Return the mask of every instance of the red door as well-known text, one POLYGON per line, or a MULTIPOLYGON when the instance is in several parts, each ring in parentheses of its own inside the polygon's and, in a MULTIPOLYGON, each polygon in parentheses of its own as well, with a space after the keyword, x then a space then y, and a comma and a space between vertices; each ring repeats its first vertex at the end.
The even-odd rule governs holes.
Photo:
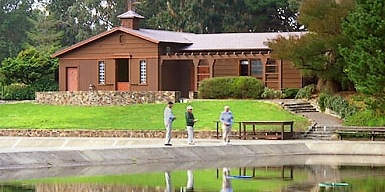
POLYGON ((70 91, 78 91, 78 68, 76 67, 71 67, 66 69, 67 77, 67 89, 65 90, 70 91))

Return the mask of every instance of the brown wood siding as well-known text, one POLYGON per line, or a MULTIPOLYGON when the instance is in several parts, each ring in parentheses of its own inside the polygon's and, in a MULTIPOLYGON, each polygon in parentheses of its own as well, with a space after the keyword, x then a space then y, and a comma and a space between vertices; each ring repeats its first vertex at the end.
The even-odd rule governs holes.
POLYGON ((300 71, 300 70, 294 68, 294 66, 288 61, 283 61, 282 68, 282 87, 283 89, 290 88, 301 88, 302 86, 302 77, 300 71))
POLYGON ((115 64, 113 58, 108 60, 104 60, 106 64, 106 82, 103 86, 99 84, 98 67, 98 62, 101 60, 64 60, 60 61, 59 71, 60 75, 59 84, 59 91, 65 91, 67 82, 65 72, 66 74, 66 68, 71 67, 78 67, 79 79, 78 91, 85 91, 89 90, 89 85, 94 85, 97 90, 114 90, 115 86, 115 64))
POLYGON ((79 61, 79 91, 85 91, 89 90, 89 86, 92 85, 97 85, 98 83, 98 65, 97 61, 93 60, 83 60, 79 61))
POLYGON ((214 77, 231 76, 237 76, 239 75, 239 71, 238 60, 236 59, 230 59, 228 60, 216 60, 214 66, 213 75, 214 77))
POLYGON ((129 67, 130 72, 129 77, 131 90, 135 91, 158 90, 158 81, 159 77, 158 72, 158 49, 157 44, 124 33, 118 32, 97 40, 63 55, 60 60, 59 69, 60 77, 59 86, 60 90, 65 90, 66 83, 65 78, 65 66, 79 66, 79 90, 88 90, 90 84, 95 85, 97 90, 116 90, 116 65, 115 59, 124 58, 129 59, 129 67), (140 77, 139 64, 139 60, 146 60, 147 64, 147 84, 143 85, 139 85, 139 75, 140 77), (104 85, 99 85, 98 64, 99 60, 104 60, 106 64, 106 70, 105 75, 106 81, 104 85))
POLYGON ((70 66, 74 67, 78 67, 79 66, 75 64, 71 64, 71 61, 69 60, 65 60, 59 59, 59 64, 60 62, 59 69, 59 91, 66 91, 67 76, 66 73, 66 67, 70 67, 70 66))
MULTIPOLYGON (((129 80, 133 90, 136 90, 136 88, 139 84, 140 80, 140 60, 146 60, 146 65, 148 69, 149 64, 148 60, 144 59, 130 59, 129 69, 130 71, 130 80, 129 80)), ((148 76, 147 77, 148 79, 148 76)))
POLYGON ((95 58, 117 58, 123 55, 128 57, 129 55, 133 58, 141 58, 158 57, 158 48, 157 44, 148 41, 125 33, 117 32, 110 35, 94 41, 66 54, 62 55, 62 58, 95 58))
POLYGON ((139 59, 131 59, 129 64, 130 68, 130 81, 131 91, 157 91, 158 89, 158 81, 159 77, 158 72, 158 59, 150 58, 152 59, 141 58, 143 59, 137 58, 139 59), (140 60, 145 60, 146 62, 147 75, 146 84, 140 84, 140 60))

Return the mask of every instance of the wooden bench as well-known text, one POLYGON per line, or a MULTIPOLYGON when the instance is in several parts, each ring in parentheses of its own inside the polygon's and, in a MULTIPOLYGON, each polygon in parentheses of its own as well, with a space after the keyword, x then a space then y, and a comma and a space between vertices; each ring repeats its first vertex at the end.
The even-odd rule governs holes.
MULTIPOLYGON (((294 170, 293 166, 288 166, 285 165, 281 166, 273 166, 255 167, 249 168, 251 167, 242 167, 238 168, 238 174, 236 173, 237 171, 236 169, 232 169, 231 174, 232 172, 232 175, 243 177, 241 176, 249 176, 251 180, 252 179, 265 180, 270 180, 277 179, 286 181, 289 180, 293 180, 294 178, 294 170), (280 168, 281 170, 281 174, 279 175, 267 174, 269 175, 259 175, 256 173, 260 170, 261 171, 269 171, 269 168, 273 173, 279 171, 280 168)), ((219 178, 220 172, 221 172, 218 168, 216 171, 216 178, 219 178)))
POLYGON ((370 140, 374 141, 376 137, 380 136, 384 136, 385 138, 385 127, 357 127, 354 126, 350 127, 343 127, 337 128, 335 132, 339 135, 340 140, 344 140, 342 139, 346 136, 351 136, 360 137, 369 136, 370 140))
MULTIPOLYGON (((241 139, 248 139, 246 138, 251 137, 254 139, 258 138, 257 137, 257 133, 265 135, 265 139, 269 137, 267 131, 257 132, 255 128, 258 125, 279 125, 281 126, 281 130, 280 135, 275 135, 276 138, 281 138, 279 139, 284 140, 285 128, 286 124, 290 126, 290 132, 285 132, 290 134, 290 138, 292 137, 293 133, 293 129, 294 121, 240 121, 238 122, 234 122, 234 124, 238 124, 238 126, 239 130, 237 135, 235 136, 241 139), (252 126, 252 134, 250 135, 247 134, 247 126, 252 126)), ((220 133, 219 124, 220 126, 220 121, 213 121, 216 122, 216 137, 219 138, 221 137, 220 133)))
MULTIPOLYGON (((216 138, 218 138, 218 139, 222 137, 220 129, 219 130, 220 125, 220 121, 214 121, 216 124, 216 138)), ((241 130, 242 130, 241 126, 241 122, 234 122, 234 126, 236 124, 238 124, 239 129, 238 133, 239 134, 235 136, 238 137, 240 140, 242 136, 241 133, 242 135, 241 130)), ((235 135, 231 135, 232 137, 235 135)))
POLYGON ((243 133, 241 138, 245 139, 248 137, 247 132, 247 126, 252 126, 252 131, 253 135, 256 135, 256 131, 255 126, 260 125, 280 125, 281 127, 281 135, 279 136, 281 140, 284 140, 285 128, 286 124, 290 126, 290 138, 292 137, 293 133, 293 129, 294 121, 242 121, 241 123, 243 127, 243 133))

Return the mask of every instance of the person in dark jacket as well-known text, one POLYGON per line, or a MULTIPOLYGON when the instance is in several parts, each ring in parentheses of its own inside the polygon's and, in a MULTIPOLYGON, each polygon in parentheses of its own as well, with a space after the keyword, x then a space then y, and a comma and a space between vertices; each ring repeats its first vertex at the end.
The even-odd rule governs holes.
POLYGON ((194 125, 198 120, 194 118, 193 111, 192 113, 193 108, 192 106, 188 106, 187 109, 186 113, 185 111, 186 125, 188 137, 188 144, 190 145, 194 145, 194 140, 193 142, 194 134, 194 125))

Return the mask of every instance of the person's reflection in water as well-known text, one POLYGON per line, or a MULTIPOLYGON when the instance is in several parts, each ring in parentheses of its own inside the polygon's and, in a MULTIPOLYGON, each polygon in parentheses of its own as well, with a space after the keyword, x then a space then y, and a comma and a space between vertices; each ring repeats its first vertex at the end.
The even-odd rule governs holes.
POLYGON ((172 192, 172 189, 171 176, 169 171, 166 171, 165 173, 165 177, 166 185, 165 192, 172 192))
POLYGON ((194 186, 193 188, 194 184, 194 179, 192 170, 187 170, 187 181, 186 192, 194 192, 194 186))
POLYGON ((233 191, 230 179, 228 176, 230 176, 230 169, 225 167, 223 168, 222 181, 222 188, 220 192, 233 192, 233 191))

